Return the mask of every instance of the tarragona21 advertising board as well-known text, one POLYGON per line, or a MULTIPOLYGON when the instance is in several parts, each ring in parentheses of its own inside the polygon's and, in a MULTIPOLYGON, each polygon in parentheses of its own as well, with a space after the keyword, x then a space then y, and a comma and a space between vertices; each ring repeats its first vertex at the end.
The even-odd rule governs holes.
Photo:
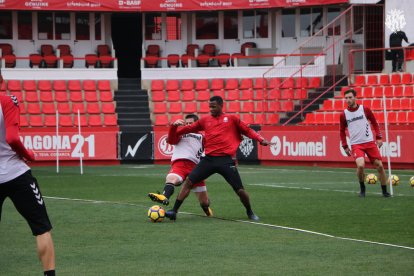
MULTIPOLYGON (((259 159, 271 161, 318 161, 323 162, 327 161, 334 162, 354 162, 353 158, 346 155, 341 146, 339 134, 339 130, 323 130, 313 131, 309 128, 307 131, 287 130, 273 130, 261 131, 260 134, 269 141, 273 142, 274 146, 264 147, 259 147, 259 159)), ((390 153, 391 161, 398 163, 414 163, 414 130, 390 130, 389 135, 389 142, 384 144, 380 149, 381 155, 386 158, 388 152, 390 153)))
POLYGON ((87 131, 83 131, 80 135, 77 131, 69 132, 62 132, 56 135, 56 132, 37 132, 28 130, 20 132, 20 138, 26 149, 33 150, 37 161, 51 161, 56 160, 56 155, 59 154, 59 160, 76 160, 81 157, 85 160, 117 160, 117 131, 110 131, 106 132, 102 131, 95 131, 91 130, 87 131))

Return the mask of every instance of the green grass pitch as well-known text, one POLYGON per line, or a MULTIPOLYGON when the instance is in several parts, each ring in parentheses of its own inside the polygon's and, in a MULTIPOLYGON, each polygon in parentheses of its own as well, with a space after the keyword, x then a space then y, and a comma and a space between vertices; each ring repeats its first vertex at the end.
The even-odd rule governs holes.
MULTIPOLYGON (((208 178, 207 185, 215 218, 205 218, 193 194, 183 204, 176 222, 166 220, 161 223, 150 223, 147 217, 147 209, 153 205, 146 193, 162 190, 168 166, 145 165, 123 165, 107 167, 85 167, 85 175, 79 176, 79 167, 61 167, 61 173, 57 175, 54 167, 35 167, 32 172, 38 179, 54 227, 53 236, 55 242, 57 270, 58 275, 406 275, 414 275, 414 189, 409 186, 408 179, 414 175, 414 171, 394 171, 401 179, 399 186, 394 188, 394 198, 386 199, 381 197, 379 184, 367 186, 367 195, 365 199, 358 198, 358 186, 354 169, 247 166, 239 166, 243 182, 250 195, 253 208, 261 219, 259 224, 247 223, 245 211, 232 189, 219 175, 208 178), (332 236, 327 236, 275 227, 280 226, 307 230, 332 236), (408 248, 393 247, 389 245, 400 245, 408 248), (388 244, 365 243, 369 241, 388 244), (355 240, 339 239, 335 237, 348 238, 355 240)), ((35 251, 35 242, 27 225, 7 198, 4 204, 0 226, 0 275, 40 275, 42 270, 35 251)))

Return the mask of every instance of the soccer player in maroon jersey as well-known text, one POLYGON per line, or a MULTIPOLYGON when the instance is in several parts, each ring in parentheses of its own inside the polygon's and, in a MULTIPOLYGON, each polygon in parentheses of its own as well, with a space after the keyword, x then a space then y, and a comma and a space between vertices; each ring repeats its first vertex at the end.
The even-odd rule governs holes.
MULTIPOLYGON (((234 160, 233 160, 242 138, 242 134, 250 138, 258 141, 262 145, 269 145, 270 143, 249 127, 236 116, 223 113, 223 99, 219 96, 213 96, 209 101, 210 115, 202 118, 194 124, 183 127, 177 130, 177 135, 202 131, 205 133, 205 156, 191 172, 186 179, 180 192, 175 202, 173 209, 166 212, 166 216, 175 221, 177 212, 187 195, 193 184, 201 181, 216 173, 222 175, 239 197, 246 210, 249 219, 256 220, 260 218, 252 210, 248 194, 244 188, 234 160)), ((171 127, 178 127, 178 124, 171 127)), ((182 121, 180 125, 185 124, 182 121)))
POLYGON ((36 239, 38 256, 43 266, 44 275, 55 275, 55 257, 53 241, 50 233, 52 226, 48 217, 45 205, 36 179, 32 176, 30 168, 26 163, 28 161, 35 161, 35 157, 33 152, 26 149, 20 140, 18 133, 19 131, 19 110, 17 97, 11 96, 4 96, 0 95, 0 221, 1 219, 1 211, 4 200, 8 197, 11 199, 19 213, 26 219, 36 239))
POLYGON ((370 161, 375 167, 379 174, 379 178, 381 183, 382 193, 384 197, 390 197, 390 195, 387 191, 387 181, 385 171, 382 162, 382 158, 378 148, 382 146, 382 136, 377 122, 373 113, 369 108, 356 103, 356 90, 350 89, 344 92, 344 96, 348 106, 340 116, 340 135, 342 146, 348 156, 353 156, 355 160, 357 168, 357 174, 360 185, 360 192, 359 196, 363 198, 365 197, 365 186, 364 182, 365 176, 364 172, 365 162, 365 155, 367 155, 370 161), (351 150, 348 146, 345 131, 347 127, 350 138, 351 150), (374 143, 374 137, 371 129, 371 125, 373 126, 376 134, 376 140, 374 143))

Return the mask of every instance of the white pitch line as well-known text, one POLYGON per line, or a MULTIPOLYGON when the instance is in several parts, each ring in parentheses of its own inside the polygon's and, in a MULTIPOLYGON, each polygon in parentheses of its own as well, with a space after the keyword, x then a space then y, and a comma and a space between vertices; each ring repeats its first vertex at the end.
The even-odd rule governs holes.
MULTIPOLYGON (((406 246, 392 244, 358 239, 336 236, 324 233, 313 231, 297 228, 276 225, 264 223, 250 221, 230 219, 216 217, 216 219, 220 219, 235 222, 245 223, 262 226, 281 229, 295 231, 315 235, 326 237, 334 239, 345 240, 357 242, 364 243, 379 245, 403 249, 414 250, 414 247, 410 247, 406 246)), ((147 206, 138 204, 123 202, 104 201, 100 200, 80 199, 69 198, 59 197, 54 197, 44 196, 44 198, 59 200, 73 201, 97 204, 111 204, 141 207, 147 208, 147 206)), ((199 216, 199 215, 193 213, 187 212, 180 212, 180 214, 199 216)))
MULTIPOLYGON (((359 193, 355 191, 345 190, 333 189, 315 188, 305 187, 285 186, 282 185, 301 184, 299 183, 279 183, 280 185, 278 185, 270 183, 251 183, 253 184, 248 184, 246 185, 253 186, 258 186, 274 188, 279 188, 294 189, 305 190, 324 191, 334 192, 351 193, 359 193)), ((414 195, 398 194, 394 194, 397 196, 406 196, 410 197, 414 195)), ((374 192, 369 192, 367 193, 382 195, 382 193, 374 192)), ((321 183, 306 183, 308 184, 312 184, 316 185, 321 183)))

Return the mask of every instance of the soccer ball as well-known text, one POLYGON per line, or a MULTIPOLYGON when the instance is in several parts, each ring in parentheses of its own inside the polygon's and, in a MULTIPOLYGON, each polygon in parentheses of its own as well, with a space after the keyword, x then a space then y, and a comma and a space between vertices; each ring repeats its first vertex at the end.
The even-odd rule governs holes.
POLYGON ((414 176, 412 176, 409 181, 409 182, 412 188, 413 187, 414 189, 414 176))
POLYGON ((391 180, 391 184, 394 186, 397 186, 399 183, 399 177, 396 175, 391 175, 387 182, 388 184, 391 180))
POLYGON ((165 216, 165 211, 161 206, 155 205, 150 208, 149 208, 148 212, 148 216, 150 220, 150 221, 155 222, 159 222, 163 221, 163 220, 165 216))
POLYGON ((366 177, 366 183, 369 184, 376 184, 378 179, 377 180, 377 176, 374 174, 368 174, 366 177))

